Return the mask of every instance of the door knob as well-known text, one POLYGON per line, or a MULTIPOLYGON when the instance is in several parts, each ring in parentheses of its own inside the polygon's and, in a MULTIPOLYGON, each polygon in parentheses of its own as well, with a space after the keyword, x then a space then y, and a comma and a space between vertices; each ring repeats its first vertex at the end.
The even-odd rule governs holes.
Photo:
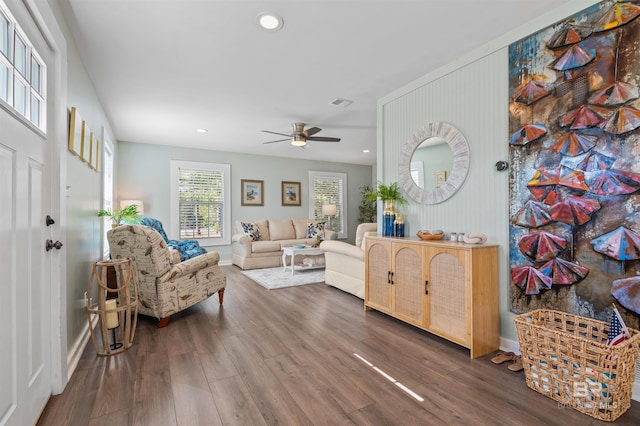
POLYGON ((46 243, 46 250, 47 252, 53 249, 54 248, 58 250, 62 248, 61 247, 64 245, 59 241, 56 241, 55 243, 51 240, 47 240, 46 243))

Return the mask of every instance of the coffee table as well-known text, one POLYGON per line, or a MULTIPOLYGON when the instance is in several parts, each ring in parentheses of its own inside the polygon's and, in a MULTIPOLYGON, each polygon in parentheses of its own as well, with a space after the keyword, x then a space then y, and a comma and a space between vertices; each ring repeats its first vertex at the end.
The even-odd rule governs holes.
POLYGON ((292 276, 296 270, 317 269, 326 267, 324 265, 312 266, 295 266, 295 256, 300 255, 308 255, 312 256, 323 255, 323 251, 319 248, 308 246, 303 247, 305 248, 283 247, 282 249, 283 253, 282 258, 283 267, 283 271, 286 271, 288 267, 286 261, 286 257, 289 256, 290 258, 290 264, 291 274, 292 276))

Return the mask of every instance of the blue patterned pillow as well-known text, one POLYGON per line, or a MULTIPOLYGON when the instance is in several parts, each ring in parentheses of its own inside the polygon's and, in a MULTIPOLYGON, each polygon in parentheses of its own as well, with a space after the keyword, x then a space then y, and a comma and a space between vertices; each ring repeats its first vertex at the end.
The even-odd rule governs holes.
POLYGON ((324 228, 324 223, 307 223, 307 238, 317 238, 324 239, 325 235, 324 228))
POLYGON ((248 236, 253 241, 258 241, 261 239, 261 235, 257 225, 254 223, 247 223, 241 222, 241 224, 244 234, 248 236))

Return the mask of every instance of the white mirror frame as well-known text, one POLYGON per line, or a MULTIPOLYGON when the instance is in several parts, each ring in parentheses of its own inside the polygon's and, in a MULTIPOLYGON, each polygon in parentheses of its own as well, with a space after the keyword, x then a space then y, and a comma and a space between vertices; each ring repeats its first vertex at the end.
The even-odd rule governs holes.
POLYGON ((415 201, 424 204, 438 204, 452 197, 465 181, 469 167, 469 147, 466 139, 458 129, 446 122, 433 122, 417 130, 403 146, 399 163, 399 175, 400 185, 408 196, 415 201), (432 190, 425 190, 416 185, 411 176, 410 168, 411 160, 414 152, 423 141, 432 137, 440 137, 446 140, 453 153, 453 164, 451 172, 442 186, 432 190))

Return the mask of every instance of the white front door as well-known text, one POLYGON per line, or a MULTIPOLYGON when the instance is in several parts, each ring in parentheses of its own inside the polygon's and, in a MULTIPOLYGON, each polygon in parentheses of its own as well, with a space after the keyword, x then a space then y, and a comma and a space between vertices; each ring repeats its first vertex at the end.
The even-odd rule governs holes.
POLYGON ((45 242, 49 237, 45 222, 50 203, 47 187, 47 141, 4 111, 0 110, 0 211, 0 270, 1 276, 0 295, 0 341, 6 342, 0 346, 0 424, 33 424, 51 393, 51 330, 49 325, 51 304, 51 286, 50 255, 45 248, 45 242))
POLYGON ((0 346, 0 424, 33 424, 51 393, 51 330, 49 326, 51 302, 51 289, 50 254, 46 252, 45 241, 50 238, 46 228, 45 219, 50 203, 47 187, 47 141, 1 109, 0 126, 2 130, 0 137, 0 269, 1 276, 0 295, 0 341, 6 342, 0 346))
MULTIPOLYGON (((46 243, 53 233, 45 220, 51 209, 51 189, 52 175, 51 158, 53 146, 52 138, 44 134, 13 109, 10 98, 8 102, 0 102, 0 343, 0 425, 23 425, 34 424, 47 402, 52 390, 51 278, 52 264, 60 264, 58 250, 46 251, 46 243)), ((39 33, 33 31, 35 27, 32 21, 19 23, 46 63, 50 60, 51 54, 39 33)), ((18 19, 27 16, 24 9, 9 11, 18 19)))

